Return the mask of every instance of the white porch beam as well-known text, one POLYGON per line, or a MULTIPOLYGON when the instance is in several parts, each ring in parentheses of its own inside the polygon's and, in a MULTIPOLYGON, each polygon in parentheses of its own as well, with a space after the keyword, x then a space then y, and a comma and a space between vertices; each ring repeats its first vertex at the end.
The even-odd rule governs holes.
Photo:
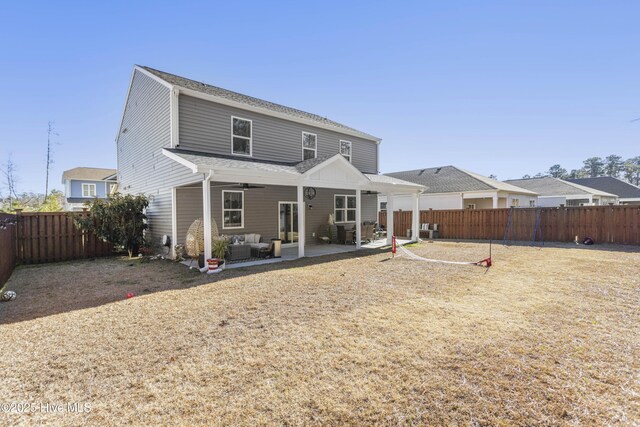
POLYGON ((211 174, 208 174, 203 181, 202 186, 203 211, 204 231, 204 256, 205 260, 212 257, 212 252, 211 237, 212 233, 211 210, 211 187, 210 189, 211 174))
POLYGON ((394 232, 394 193, 387 193, 387 244, 392 244, 392 239, 394 232))
POLYGON ((415 243, 419 241, 420 218, 420 194, 415 192, 414 196, 414 200, 412 216, 412 239, 415 243))
POLYGON ((356 249, 361 249, 362 234, 362 230, 361 207, 361 190, 356 190, 356 249))
POLYGON ((172 202, 171 211, 172 209, 171 222, 171 236, 170 256, 173 260, 176 256, 175 251, 175 246, 177 243, 177 188, 173 187, 171 190, 172 202))
POLYGON ((497 193, 492 196, 493 202, 493 209, 497 209, 498 207, 498 195, 497 193))
POLYGON ((303 189, 304 189, 303 185, 297 185, 297 202, 298 210, 297 214, 298 224, 298 257, 301 258, 305 256, 305 235, 306 231, 305 222, 305 209, 306 209, 304 201, 303 189))

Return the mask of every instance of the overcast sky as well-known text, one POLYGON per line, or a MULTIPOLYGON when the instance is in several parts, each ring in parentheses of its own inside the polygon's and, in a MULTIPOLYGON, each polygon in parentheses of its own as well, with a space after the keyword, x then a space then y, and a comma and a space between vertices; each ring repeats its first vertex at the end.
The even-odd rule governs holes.
POLYGON ((59 189, 63 170, 79 166, 116 167, 115 139, 133 64, 141 64, 325 116, 382 138, 381 172, 452 164, 503 180, 546 170, 556 162, 568 169, 580 167, 582 159, 614 153, 627 157, 640 155, 640 121, 631 122, 640 115, 640 1, 510 1, 348 2, 251 2, 100 2, 7 2, 2 6, 0 33, 0 160, 4 164, 10 154, 17 167, 18 191, 44 192, 47 121, 56 121, 52 183, 59 189))

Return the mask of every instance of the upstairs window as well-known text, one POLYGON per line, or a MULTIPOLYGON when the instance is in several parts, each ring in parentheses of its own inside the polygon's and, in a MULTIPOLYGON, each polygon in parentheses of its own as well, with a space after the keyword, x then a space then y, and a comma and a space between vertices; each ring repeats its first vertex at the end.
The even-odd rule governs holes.
POLYGON ((334 217, 336 223, 355 222, 356 218, 356 196, 346 195, 334 195, 334 217))
POLYGON ((223 212, 223 228, 226 229, 243 228, 244 210, 244 191, 222 191, 223 205, 222 214, 223 212))
POLYGON ((312 133, 302 132, 302 161, 312 159, 317 157, 317 135, 312 133))
POLYGON ((84 183, 82 185, 82 197, 96 197, 96 184, 92 184, 84 183))
POLYGON ((350 163, 352 159, 352 144, 350 141, 340 140, 339 146, 339 150, 340 154, 344 156, 350 163))
POLYGON ((252 156, 252 121, 250 120, 236 117, 232 117, 232 154, 248 156, 252 156))

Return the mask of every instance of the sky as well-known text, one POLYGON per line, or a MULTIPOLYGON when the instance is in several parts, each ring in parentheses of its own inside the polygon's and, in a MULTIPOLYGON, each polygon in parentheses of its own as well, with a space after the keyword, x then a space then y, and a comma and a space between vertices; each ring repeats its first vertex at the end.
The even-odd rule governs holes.
MULTIPOLYGON (((617 154, 626 158, 640 155, 640 121, 631 121, 640 117, 640 2, 632 1, 486 1, 356 2, 243 2, 239 1, 107 2, 4 2, 0 14, 0 162, 4 165, 10 156, 17 169, 17 191, 45 192, 47 123, 53 120, 55 128, 50 186, 60 189, 62 171, 79 166, 116 168, 115 140, 134 63, 148 66, 321 115, 382 138, 380 166, 382 173, 450 164, 504 180, 542 172, 557 162, 568 169, 579 168, 587 157, 617 154)), ((6 194, 6 185, 0 183, 0 194, 6 194)))

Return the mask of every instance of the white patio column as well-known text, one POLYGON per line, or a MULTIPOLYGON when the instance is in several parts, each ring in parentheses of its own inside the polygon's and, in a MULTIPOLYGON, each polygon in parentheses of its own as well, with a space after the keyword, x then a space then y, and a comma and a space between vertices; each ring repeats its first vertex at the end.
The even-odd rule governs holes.
POLYGON ((419 204, 420 200, 420 193, 414 193, 414 201, 412 217, 412 239, 415 243, 419 241, 420 217, 420 208, 419 204))
POLYGON ((498 195, 497 193, 493 195, 493 209, 497 209, 498 207, 498 195))
POLYGON ((297 201, 298 209, 297 213, 298 225, 298 257, 303 258, 305 255, 305 235, 306 231, 305 222, 305 209, 306 209, 304 201, 303 190, 304 189, 303 185, 297 185, 297 201))
POLYGON ((394 228, 394 212, 393 193, 387 193, 387 244, 392 244, 392 239, 394 228))
POLYGON ((356 193, 356 249, 360 249, 361 245, 362 237, 362 229, 361 206, 361 190, 357 188, 356 193))
POLYGON ((209 174, 203 181, 202 187, 203 210, 204 232, 204 253, 205 261, 212 256, 211 236, 212 232, 211 211, 211 190, 210 186, 211 174, 209 174))

